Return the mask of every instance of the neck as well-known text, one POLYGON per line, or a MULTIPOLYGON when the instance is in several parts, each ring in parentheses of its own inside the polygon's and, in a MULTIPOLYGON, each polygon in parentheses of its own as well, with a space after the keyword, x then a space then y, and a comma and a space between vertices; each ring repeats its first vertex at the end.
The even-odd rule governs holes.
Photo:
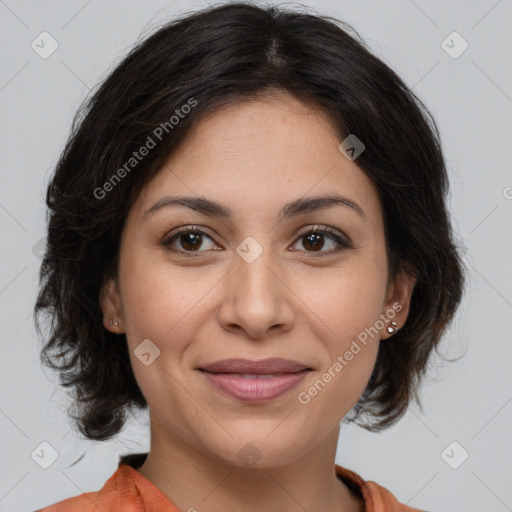
POLYGON ((288 464, 268 467, 248 466, 236 466, 189 444, 161 427, 156 418, 151 423, 151 448, 145 462, 136 470, 158 487, 180 510, 219 512, 227 510, 243 510, 247 512, 303 512, 307 510, 335 510, 339 512, 363 512, 364 508, 362 503, 334 473, 334 461, 339 431, 339 427, 329 434, 325 440, 312 451, 288 464))

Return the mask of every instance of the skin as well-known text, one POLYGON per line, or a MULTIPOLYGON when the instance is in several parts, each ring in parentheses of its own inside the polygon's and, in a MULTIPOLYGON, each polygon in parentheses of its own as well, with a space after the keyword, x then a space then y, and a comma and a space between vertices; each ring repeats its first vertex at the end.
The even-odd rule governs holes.
POLYGON ((298 512, 317 510, 354 512, 364 510, 363 505, 333 473, 340 422, 362 395, 372 372, 381 340, 389 338, 385 325, 306 406, 298 402, 297 394, 311 387, 364 329, 370 327, 397 302, 403 307, 392 319, 401 327, 406 321, 415 280, 404 273, 388 284, 383 215, 376 187, 355 162, 348 159, 337 149, 341 140, 324 113, 283 93, 232 105, 204 118, 139 196, 130 211, 122 234, 118 275, 104 284, 100 298, 105 328, 116 333, 126 333, 134 375, 150 407, 151 445, 147 461, 138 470, 184 511, 214 512, 228 510, 298 512), (313 368, 297 388, 263 404, 246 404, 223 394, 210 385, 196 367, 232 356, 253 359, 281 357, 299 361, 313 368), (335 192, 356 202, 364 211, 364 217, 349 207, 338 205, 279 221, 278 212, 288 201, 335 192), (226 219, 203 215, 184 206, 163 207, 149 216, 143 213, 166 195, 202 196, 232 209, 232 218, 226 219), (320 249, 315 249, 307 240, 308 229, 328 226, 351 240, 352 248, 336 251, 337 243, 327 235, 320 235, 320 249), (187 244, 186 237, 175 238, 170 249, 162 245, 179 226, 199 226, 208 234, 187 244), (262 254, 250 264, 237 254, 236 247, 249 235, 262 247, 262 254), (133 353, 144 339, 150 339, 160 350, 160 356, 147 367, 133 353), (248 442, 255 446, 260 459, 250 466, 236 456, 248 442))

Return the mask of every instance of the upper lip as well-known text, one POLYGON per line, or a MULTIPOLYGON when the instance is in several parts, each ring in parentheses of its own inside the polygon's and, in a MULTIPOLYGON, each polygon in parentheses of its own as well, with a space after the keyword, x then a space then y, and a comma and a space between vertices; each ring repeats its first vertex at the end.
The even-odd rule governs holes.
POLYGON ((220 360, 202 366, 198 369, 207 371, 211 373, 229 373, 254 374, 294 373, 305 370, 311 370, 312 368, 293 360, 278 358, 271 358, 260 360, 253 360, 238 358, 220 360))

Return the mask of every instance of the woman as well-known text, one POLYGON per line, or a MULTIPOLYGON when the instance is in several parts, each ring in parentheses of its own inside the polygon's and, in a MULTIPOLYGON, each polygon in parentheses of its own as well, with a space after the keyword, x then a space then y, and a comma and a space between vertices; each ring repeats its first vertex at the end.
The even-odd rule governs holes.
POLYGON ((331 19, 275 8, 236 3, 203 10, 167 24, 132 50, 98 89, 79 116, 48 188, 49 227, 36 314, 51 313, 53 323, 42 353, 44 363, 60 371, 63 384, 74 390, 76 427, 89 439, 106 440, 118 434, 131 407, 149 408, 151 435, 150 453, 126 455, 102 489, 40 509, 45 512, 106 511, 276 511, 413 512, 386 488, 334 463, 341 420, 377 432, 399 421, 416 395, 431 356, 460 303, 465 279, 446 210, 447 174, 435 122, 422 104, 391 69, 370 53, 349 26, 331 19))

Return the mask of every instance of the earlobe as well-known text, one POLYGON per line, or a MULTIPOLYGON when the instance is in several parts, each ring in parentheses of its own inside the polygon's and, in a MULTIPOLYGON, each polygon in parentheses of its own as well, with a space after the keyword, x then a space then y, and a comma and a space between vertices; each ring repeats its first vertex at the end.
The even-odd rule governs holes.
POLYGON ((99 296, 99 302, 103 315, 103 325, 107 330, 116 334, 119 334, 123 332, 122 327, 120 301, 116 280, 112 277, 105 281, 104 282, 101 288, 99 296))

